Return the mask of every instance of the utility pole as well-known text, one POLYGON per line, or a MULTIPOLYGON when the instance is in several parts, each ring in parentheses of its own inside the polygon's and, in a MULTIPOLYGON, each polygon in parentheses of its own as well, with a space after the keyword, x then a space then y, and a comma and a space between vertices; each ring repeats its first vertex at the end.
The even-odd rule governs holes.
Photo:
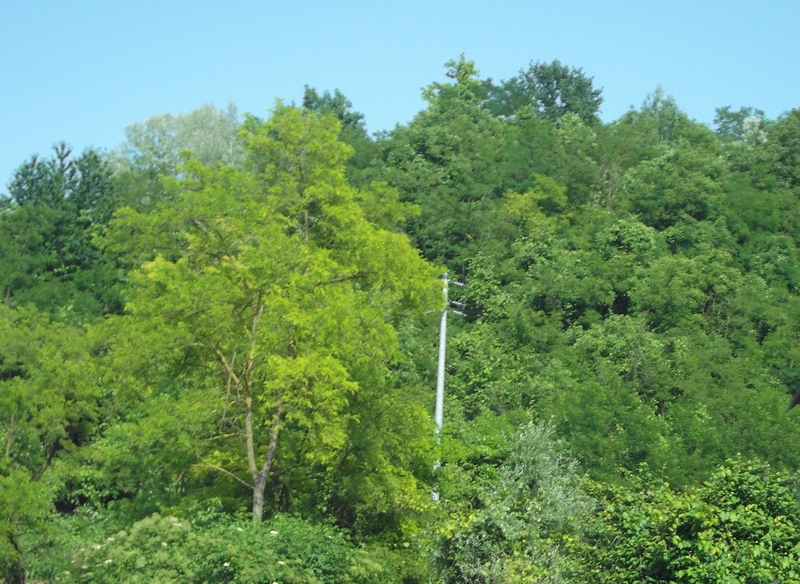
MULTIPOLYGON (((444 306, 441 312, 437 378, 435 409, 435 437, 438 445, 440 442, 440 435, 443 424, 444 388, 447 321, 447 314, 449 310, 461 316, 466 316, 465 312, 449 308, 451 304, 455 305, 462 309, 466 306, 462 303, 449 300, 449 284, 464 288, 466 284, 448 279, 448 273, 445 273, 442 278, 443 286, 444 306)), ((439 501, 439 496, 438 490, 434 490, 431 494, 432 501, 439 501)), ((433 470, 437 472, 441 465, 439 460, 434 462, 433 470)))

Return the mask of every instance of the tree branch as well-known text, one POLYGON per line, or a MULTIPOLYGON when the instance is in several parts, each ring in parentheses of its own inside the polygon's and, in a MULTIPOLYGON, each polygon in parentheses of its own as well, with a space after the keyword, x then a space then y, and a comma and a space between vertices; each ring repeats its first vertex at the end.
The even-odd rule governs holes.
POLYGON ((7 438, 5 448, 5 457, 8 458, 10 457, 10 450, 13 439, 14 431, 14 425, 15 417, 12 412, 10 423, 7 427, 4 422, 3 425, 6 430, 7 434, 7 438))
POLYGON ((39 480, 43 475, 52 462, 58 449, 59 443, 57 439, 56 441, 52 443, 49 449, 48 455, 45 461, 32 480, 35 482, 39 480))
POLYGON ((258 469, 256 463, 252 419, 252 398, 248 395, 245 399, 245 404, 246 408, 245 417, 246 449, 247 450, 248 466, 254 481, 257 480, 258 474, 258 469))
POLYGON ((254 489, 254 487, 231 472, 221 467, 212 464, 205 461, 204 460, 201 464, 205 466, 221 472, 226 475, 252 490, 254 489))
POLYGON ((275 410, 274 418, 271 426, 270 435, 267 452, 262 467, 261 472, 265 480, 269 473, 274 458, 279 432, 280 434, 281 424, 285 417, 281 400, 279 400, 275 410))
POLYGON ((202 442, 209 442, 220 439, 236 436, 240 436, 241 432, 239 430, 239 432, 223 434, 204 439, 203 438, 202 442))
POLYGON ((241 385, 241 382, 239 378, 235 373, 232 366, 228 361, 224 354, 221 351, 215 344, 212 344, 212 349, 215 354, 218 358, 228 373, 230 378, 236 383, 237 387, 241 385))

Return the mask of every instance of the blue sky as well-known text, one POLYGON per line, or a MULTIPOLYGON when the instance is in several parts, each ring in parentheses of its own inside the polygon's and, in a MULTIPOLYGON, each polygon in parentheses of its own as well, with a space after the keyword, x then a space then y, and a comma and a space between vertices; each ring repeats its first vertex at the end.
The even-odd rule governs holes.
POLYGON ((482 76, 505 80, 533 61, 559 61, 583 69, 603 91, 602 119, 612 121, 661 85, 692 118, 711 124, 716 106, 756 106, 774 118, 800 103, 800 1, 633 0, 540 2, 531 0, 378 2, 374 0, 181 2, 166 0, 7 1, 0 7, 0 192, 4 192, 13 170, 33 153, 47 154, 52 144, 63 139, 79 151, 89 146, 110 148, 122 141, 126 125, 160 113, 183 113, 209 102, 222 108, 234 100, 242 111, 265 116, 276 98, 299 102, 305 83, 321 90, 339 88, 365 116, 370 131, 384 130, 408 121, 423 107, 420 88, 443 78, 443 63, 463 53, 477 64, 482 76))

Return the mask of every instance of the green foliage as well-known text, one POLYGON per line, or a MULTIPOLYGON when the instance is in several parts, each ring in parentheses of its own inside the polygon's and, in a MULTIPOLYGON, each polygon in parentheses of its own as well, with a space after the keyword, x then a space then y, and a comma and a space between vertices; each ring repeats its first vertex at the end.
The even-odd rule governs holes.
POLYGON ((278 104, 266 120, 205 107, 184 116, 157 116, 134 126, 109 163, 92 150, 74 159, 62 144, 51 159, 34 158, 18 168, 0 212, 0 553, 4 580, 393 582, 700 581, 796 581, 797 507, 787 478, 800 466, 800 423, 785 404, 800 382, 800 200, 798 196, 798 109, 770 122, 755 108, 717 110, 716 132, 692 120, 660 89, 611 124, 596 118, 602 95, 580 69, 538 62, 507 82, 481 81, 476 65, 461 56, 423 93, 428 105, 410 123, 373 138, 345 95, 306 88, 301 109, 278 104), (469 283, 454 293, 466 316, 449 322, 445 425, 437 449, 431 421, 437 337, 435 320, 441 301, 436 275, 446 271, 469 283), (195 513, 217 499, 219 513, 195 513), (430 484, 441 495, 437 506, 429 502, 430 484))
POLYGON ((25 535, 45 529, 46 517, 52 506, 52 492, 46 483, 52 476, 51 468, 57 459, 68 454, 90 438, 95 423, 97 390, 93 383, 92 367, 83 333, 62 324, 51 323, 48 317, 31 307, 15 309, 0 305, 0 386, 0 567, 9 583, 18 581, 16 573, 24 572, 30 550, 26 550, 25 535))
POLYGON ((766 141, 766 135, 764 131, 765 120, 763 111, 750 107, 742 107, 737 111, 733 112, 729 106, 717 108, 714 123, 717 128, 716 132, 724 142, 739 141, 753 143, 760 143, 766 141))
POLYGON ((535 175, 535 187, 523 195, 512 194, 507 195, 507 201, 504 207, 505 211, 520 223, 535 222, 538 215, 551 216, 565 213, 568 205, 568 200, 563 186, 557 184, 552 178, 541 175, 535 175))
POLYGON ((453 83, 433 83, 423 91, 423 98, 432 103, 444 105, 456 102, 476 103, 480 100, 482 92, 481 84, 478 78, 479 73, 474 62, 466 60, 462 52, 458 61, 452 60, 445 63, 447 77, 453 80, 453 83))
POLYGON ((723 170, 715 154, 697 149, 682 148, 670 152, 658 158, 643 163, 626 175, 626 192, 630 202, 630 210, 640 216, 643 222, 656 228, 662 230, 681 221, 694 221, 712 220, 720 215, 721 186, 718 182, 723 170))
POLYGON ((529 423, 521 428, 508 445, 509 455, 499 468, 497 477, 482 495, 483 508, 463 516, 452 518, 439 529, 442 534, 434 556, 435 567, 441 582, 570 582, 569 574, 575 567, 562 551, 563 546, 570 546, 579 532, 591 507, 591 502, 583 492, 575 464, 564 455, 564 444, 555 438, 553 429, 550 425, 529 423))
POLYGON ((276 581, 297 584, 353 583, 387 582, 385 570, 369 553, 355 547, 341 531, 286 516, 278 516, 266 523, 255 525, 249 522, 228 520, 218 517, 199 522, 155 514, 132 525, 130 529, 113 534, 101 543, 87 543, 77 551, 69 577, 62 576, 61 580, 95 583, 116 583, 159 582, 269 584, 276 581))
POLYGON ((771 149, 775 158, 775 170, 786 186, 795 189, 800 185, 800 109, 793 109, 770 127, 767 136, 771 144, 771 149))
POLYGON ((246 158, 243 140, 239 133, 241 121, 235 103, 230 103, 226 111, 219 110, 213 106, 206 104, 188 113, 175 116, 167 114, 153 116, 144 121, 130 125, 125 130, 126 140, 112 151, 110 156, 115 172, 116 192, 125 205, 141 211, 149 212, 166 197, 163 178, 176 176, 185 157, 193 157, 206 165, 222 164, 240 167, 246 158))
POLYGON ((477 239, 489 211, 493 208, 503 191, 501 173, 504 163, 504 131, 502 123, 494 118, 471 98, 461 95, 469 90, 459 87, 467 81, 463 80, 454 85, 445 84, 431 91, 432 107, 417 116, 407 128, 396 128, 390 141, 381 145, 388 183, 400 191, 401 199, 420 206, 421 214, 409 222, 409 234, 428 259, 446 262, 460 272, 464 269, 465 250, 477 239))
POLYGON ((32 481, 29 473, 22 470, 9 469, 5 460, 4 468, 0 473, 0 573, 6 582, 23 582, 27 564, 30 562, 30 552, 25 549, 24 537, 30 533, 46 530, 47 515, 50 510, 46 492, 43 483, 32 481))
POLYGON ((317 113, 321 115, 332 114, 338 119, 343 129, 347 128, 364 131, 364 115, 352 110, 353 106, 352 102, 348 99, 337 89, 331 94, 327 90, 321 95, 313 88, 305 85, 302 106, 303 108, 317 113))
POLYGON ((538 175, 549 176, 561 184, 565 184, 572 169, 567 160, 564 141, 560 139, 557 129, 550 123, 528 110, 524 110, 505 122, 506 138, 503 145, 506 168, 503 180, 507 183, 506 188, 515 192, 522 192, 532 187, 531 182, 538 175))
POLYGON ((788 476, 770 471, 766 465, 735 458, 719 469, 702 486, 677 494, 652 478, 644 478, 632 489, 611 489, 597 485, 595 493, 603 502, 596 519, 586 553, 586 570, 581 576, 582 582, 676 582, 687 583, 714 582, 793 582, 798 580, 798 544, 800 540, 800 517, 794 495, 788 486, 788 476))
POLYGON ((593 88, 592 79, 585 76, 580 68, 570 68, 555 60, 550 63, 530 63, 528 70, 521 70, 519 75, 496 86, 488 82, 488 93, 487 106, 495 115, 512 116, 527 108, 532 109, 541 117, 553 123, 558 123, 567 112, 575 115, 587 124, 598 123, 597 113, 602 103, 601 90, 593 88))
POLYGON ((154 178, 160 174, 171 176, 176 173, 181 162, 181 150, 191 151, 196 158, 205 164, 220 163, 237 166, 244 162, 244 151, 242 142, 238 135, 239 115, 235 104, 231 103, 226 111, 221 111, 210 105, 204 105, 186 114, 176 116, 165 114, 152 117, 143 122, 133 124, 126 128, 126 139, 116 153, 118 165, 147 174, 154 178))
POLYGON ((64 320, 81 322, 101 314, 119 310, 120 303, 116 272, 113 260, 103 256, 92 240, 102 230, 119 203, 109 165, 98 153, 88 150, 79 157, 71 160, 71 150, 62 143, 54 148, 54 158, 42 160, 35 156, 18 168, 9 186, 9 197, 0 203, 0 285, 4 303, 18 305, 32 303, 64 320))
POLYGON ((4 389, 0 393, 3 446, 3 468, 25 468, 36 478, 41 476, 59 450, 87 438, 95 408, 93 401, 97 390, 93 387, 88 351, 81 330, 50 322, 48 317, 36 311, 33 307, 14 309, 0 305, 0 334, 4 340, 0 350, 0 383, 4 389))
POLYGON ((425 447, 417 434, 426 427, 422 410, 412 397, 391 396, 400 390, 391 384, 390 365, 399 357, 395 328, 406 312, 435 304, 436 284, 431 272, 401 234, 382 230, 367 220, 344 176, 344 159, 351 150, 336 139, 339 129, 336 119, 278 105, 270 121, 249 120, 244 127, 252 172, 204 166, 193 160, 184 167, 185 179, 169 186, 176 193, 149 216, 129 211, 115 219, 105 245, 143 259, 145 252, 131 247, 130 232, 141 242, 170 238, 171 256, 152 255, 134 275, 114 352, 137 369, 149 369, 140 391, 157 393, 165 403, 149 411, 141 425, 170 426, 162 413, 166 405, 181 419, 192 419, 172 442, 183 447, 179 458, 253 489, 253 518, 261 519, 268 479, 272 504, 297 499, 312 507, 336 503, 338 518, 359 529, 371 529, 360 516, 422 510, 413 469, 406 465, 410 457, 384 448, 405 435, 409 447, 425 447), (389 415, 390 402, 400 409, 389 415))
POLYGON ((321 96, 313 87, 305 86, 302 104, 304 109, 318 114, 322 116, 331 114, 337 118, 341 126, 339 135, 340 139, 353 148, 353 154, 346 162, 346 171, 349 181, 355 186, 369 184, 370 166, 377 154, 377 145, 368 135, 362 114, 353 110, 353 104, 337 89, 332 94, 326 90, 321 96))

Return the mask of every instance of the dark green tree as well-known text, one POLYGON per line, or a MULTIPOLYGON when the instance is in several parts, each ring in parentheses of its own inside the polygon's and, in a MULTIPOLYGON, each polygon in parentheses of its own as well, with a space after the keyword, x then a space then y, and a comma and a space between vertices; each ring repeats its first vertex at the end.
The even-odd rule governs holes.
POLYGON ((591 125, 599 121, 598 112, 603 100, 601 96, 602 90, 593 88, 592 77, 586 77, 581 68, 571 68, 555 60, 550 63, 532 62, 527 70, 521 70, 518 76, 502 82, 497 87, 489 82, 483 84, 487 91, 487 106, 495 115, 514 116, 524 108, 530 108, 543 118, 555 124, 567 113, 574 113, 585 123, 591 125))
POLYGON ((0 241, 0 283, 5 303, 24 304, 31 301, 41 308, 68 318, 80 320, 119 309, 118 292, 115 288, 117 276, 113 262, 103 255, 93 242, 93 237, 101 232, 119 203, 110 166, 100 154, 89 149, 77 158, 72 158, 70 149, 63 143, 55 146, 53 158, 45 159, 34 156, 16 171, 8 187, 8 197, 1 202, 5 211, 0 216, 0 241))
POLYGON ((603 500, 586 553, 585 565, 579 581, 591 583, 641 582, 645 583, 682 582, 689 584, 708 582, 793 582, 799 578, 797 545, 800 540, 800 517, 791 482, 785 474, 772 471, 768 466, 736 458, 719 467, 711 478, 702 485, 680 493, 673 492, 667 484, 650 477, 639 479, 634 489, 614 489, 598 485, 595 493, 603 500))
POLYGON ((400 193, 402 199, 420 206, 421 214, 409 222, 409 234, 428 259, 444 262, 454 271, 465 273, 469 251, 480 240, 483 227, 488 225, 483 216, 496 207, 503 190, 506 129, 503 123, 480 106, 477 93, 481 89, 474 64, 461 57, 460 61, 447 62, 447 75, 453 83, 433 83, 422 92, 430 105, 407 126, 396 128, 385 142, 381 143, 381 155, 385 165, 384 176, 400 193))
POLYGON ((740 141, 751 141, 762 142, 767 138, 764 130, 765 122, 764 111, 751 107, 742 107, 734 112, 729 105, 721 108, 717 108, 714 123, 716 127, 716 132, 723 142, 740 141))
POLYGON ((771 144, 771 149, 775 157, 775 166, 777 174, 788 187, 795 189, 800 186, 800 109, 793 109, 781 118, 768 129, 768 138, 771 144))

